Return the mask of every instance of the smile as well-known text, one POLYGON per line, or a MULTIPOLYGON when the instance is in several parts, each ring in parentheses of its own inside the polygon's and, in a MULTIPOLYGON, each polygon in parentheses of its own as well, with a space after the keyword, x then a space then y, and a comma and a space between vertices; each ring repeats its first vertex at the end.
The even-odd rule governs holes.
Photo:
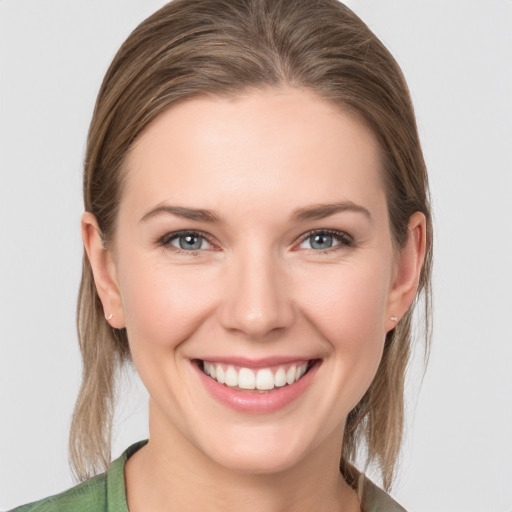
POLYGON ((263 414, 272 413, 283 409, 299 399, 311 385, 322 363, 322 359, 312 359, 270 358, 266 360, 246 360, 239 358, 227 358, 226 360, 218 359, 194 359, 192 367, 196 369, 197 375, 210 395, 219 402, 238 412, 252 414, 263 414))
POLYGON ((239 390, 256 390, 262 392, 273 390, 275 388, 281 388, 293 384, 301 379, 307 372, 315 360, 309 361, 301 361, 284 365, 254 369, 243 367, 237 367, 233 365, 222 363, 216 363, 205 361, 200 366, 204 373, 219 383, 231 388, 239 390))

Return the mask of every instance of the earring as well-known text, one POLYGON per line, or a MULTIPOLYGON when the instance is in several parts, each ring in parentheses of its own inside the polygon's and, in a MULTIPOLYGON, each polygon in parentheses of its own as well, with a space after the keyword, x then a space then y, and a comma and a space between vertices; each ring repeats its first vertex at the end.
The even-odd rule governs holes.
POLYGON ((398 321, 398 317, 394 316, 391 316, 390 319, 392 322, 396 322, 398 321))
POLYGON ((109 322, 113 317, 113 313, 109 313, 111 314, 107 317, 106 318, 109 322))

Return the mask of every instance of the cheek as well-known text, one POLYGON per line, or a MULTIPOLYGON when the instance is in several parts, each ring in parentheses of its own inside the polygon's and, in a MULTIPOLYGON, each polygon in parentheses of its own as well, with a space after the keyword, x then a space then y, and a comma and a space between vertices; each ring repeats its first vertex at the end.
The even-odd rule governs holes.
POLYGON ((386 331, 386 307, 389 289, 388 273, 385 266, 377 263, 366 265, 340 267, 333 272, 332 268, 325 277, 321 275, 324 270, 320 269, 311 275, 311 282, 325 285, 310 287, 304 307, 303 312, 328 344, 334 356, 338 376, 351 391, 355 405, 372 381, 381 360, 386 331))
MULTIPOLYGON (((374 332, 385 336, 385 317, 389 286, 388 272, 382 265, 377 263, 350 267, 341 265, 335 269, 317 269, 310 274, 308 281, 315 286, 307 286, 307 290, 302 286, 303 303, 308 316, 314 317, 315 324, 321 327, 322 331, 333 333, 350 332, 354 335, 345 340, 349 344, 357 342, 357 338, 364 337, 365 333, 374 332)), ((328 336, 332 339, 337 336, 328 336)))
POLYGON ((133 255, 123 262, 119 278, 126 324, 130 345, 150 345, 164 349, 177 346, 192 334, 210 306, 213 300, 208 294, 208 287, 203 284, 209 282, 208 276, 201 275, 201 269, 177 269, 158 261, 142 256, 133 255), (123 273, 123 268, 128 270, 123 273))

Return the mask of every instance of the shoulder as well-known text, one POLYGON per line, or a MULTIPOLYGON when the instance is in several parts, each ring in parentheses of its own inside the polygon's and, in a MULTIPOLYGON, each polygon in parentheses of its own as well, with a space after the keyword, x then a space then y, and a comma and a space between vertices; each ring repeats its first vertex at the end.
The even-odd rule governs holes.
POLYGON ((360 482, 360 486, 362 483, 362 512, 406 512, 406 510, 400 505, 388 494, 377 486, 367 478, 364 476, 360 482))
POLYGON ((124 477, 124 467, 127 460, 130 456, 147 443, 146 439, 131 446, 117 459, 110 466, 108 471, 83 482, 72 488, 59 494, 15 508, 9 512, 128 512, 126 501, 126 491, 124 477))
POLYGON ((92 478, 68 490, 56 495, 28 504, 15 508, 10 512, 67 512, 71 511, 82 512, 98 512, 107 510, 107 475, 103 473, 92 478))

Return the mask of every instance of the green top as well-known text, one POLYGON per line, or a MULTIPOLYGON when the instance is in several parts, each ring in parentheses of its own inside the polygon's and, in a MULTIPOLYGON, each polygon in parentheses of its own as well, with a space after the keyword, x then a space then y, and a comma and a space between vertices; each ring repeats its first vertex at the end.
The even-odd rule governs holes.
MULTIPOLYGON (((117 459, 111 465, 108 471, 83 482, 76 486, 64 492, 36 502, 15 508, 10 512, 129 512, 126 499, 126 493, 124 475, 124 466, 129 457, 148 442, 142 441, 131 446, 117 459)), ((370 480, 363 478, 363 497, 362 512, 406 512, 403 508, 399 505, 387 494, 376 486, 370 480)))

